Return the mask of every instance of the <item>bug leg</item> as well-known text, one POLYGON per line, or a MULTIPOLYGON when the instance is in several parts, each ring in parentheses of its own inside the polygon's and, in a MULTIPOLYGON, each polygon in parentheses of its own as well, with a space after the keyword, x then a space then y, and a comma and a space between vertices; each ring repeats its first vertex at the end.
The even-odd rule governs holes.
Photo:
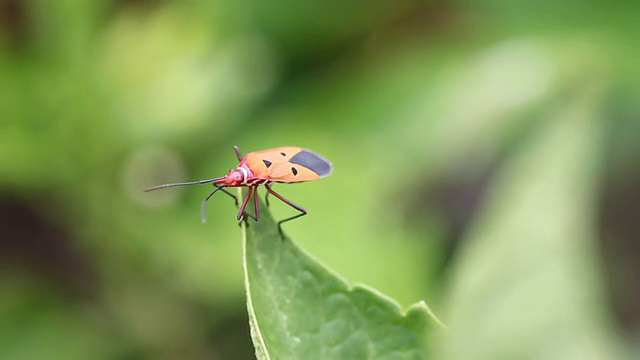
POLYGON ((233 198, 236 206, 238 205, 238 201, 237 197, 229 192, 225 189, 224 190, 224 186, 220 186, 216 184, 212 184, 217 188, 209 194, 203 201, 201 207, 201 219, 202 223, 206 223, 206 204, 209 199, 218 191, 221 191, 233 198))
POLYGON ((257 221, 260 217, 260 214, 258 198, 258 189, 259 188, 255 187, 254 194, 253 199, 254 197, 254 206, 255 212, 254 210, 255 217, 253 218, 257 221))
POLYGON ((267 184, 265 187, 267 191, 279 199, 300 212, 300 214, 281 220, 277 224, 279 233, 284 241, 284 234, 281 227, 283 223, 303 216, 307 214, 307 210, 295 204, 276 192, 267 184))
POLYGON ((265 196, 265 202, 268 208, 270 206, 269 203, 269 197, 270 193, 268 190, 265 196))
POLYGON ((222 186, 220 186, 216 184, 213 185, 217 188, 216 192, 218 190, 222 191, 226 194, 233 198, 237 207, 238 204, 238 200, 236 196, 232 194, 228 191, 222 186))
POLYGON ((243 158, 240 150, 239 147, 234 145, 234 151, 235 151, 239 161, 242 161, 243 158))
POLYGON ((241 205, 238 213, 237 218, 239 220, 243 218, 245 214, 245 210, 249 200, 250 199, 252 194, 253 194, 253 188, 251 187, 249 187, 247 194, 244 199, 241 205))
POLYGON ((251 189, 253 189, 254 210, 254 214, 253 215, 245 211, 243 215, 245 218, 248 217, 252 218, 253 220, 258 221, 260 217, 260 213, 258 199, 258 187, 256 186, 252 186, 251 189))
POLYGON ((293 220, 301 217, 307 215, 307 211, 303 212, 294 216, 281 220, 277 223, 278 227, 278 230, 280 234, 282 239, 284 240, 284 235, 281 225, 285 222, 293 220))
POLYGON ((241 206, 240 207, 237 217, 238 220, 246 220, 247 216, 257 221, 257 217, 253 215, 248 213, 245 211, 249 201, 251 199, 252 195, 255 195, 256 190, 254 186, 252 186, 248 188, 248 190, 247 194, 245 197, 241 206))
POLYGON ((222 191, 228 194, 234 198, 236 202, 236 206, 237 204, 237 198, 224 189, 222 186, 219 186, 216 184, 213 185, 217 188, 216 189, 206 196, 202 203, 201 208, 201 219, 202 223, 206 223, 206 204, 209 199, 218 191, 222 191))

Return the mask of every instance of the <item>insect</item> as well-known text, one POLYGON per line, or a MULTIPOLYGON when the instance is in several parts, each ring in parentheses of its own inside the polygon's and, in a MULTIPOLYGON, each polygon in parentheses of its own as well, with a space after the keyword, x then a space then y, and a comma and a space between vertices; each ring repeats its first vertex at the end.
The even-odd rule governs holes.
POLYGON ((268 206, 268 194, 272 195, 300 212, 300 214, 278 221, 278 230, 282 236, 281 224, 308 214, 306 210, 280 195, 271 188, 271 183, 294 183, 312 180, 328 176, 332 171, 332 164, 322 156, 308 149, 291 146, 280 147, 248 153, 243 157, 239 148, 234 146, 239 163, 235 169, 230 169, 226 176, 190 182, 172 183, 154 186, 143 191, 151 191, 171 187, 212 183, 216 188, 202 201, 201 212, 202 223, 206 222, 205 211, 206 203, 216 192, 221 191, 232 197, 238 203, 236 196, 227 191, 225 187, 248 187, 247 193, 240 207, 237 217, 238 221, 250 217, 257 221, 260 217, 257 192, 258 187, 263 185, 268 193, 265 199, 268 206), (253 196, 254 216, 245 211, 252 196, 253 196))

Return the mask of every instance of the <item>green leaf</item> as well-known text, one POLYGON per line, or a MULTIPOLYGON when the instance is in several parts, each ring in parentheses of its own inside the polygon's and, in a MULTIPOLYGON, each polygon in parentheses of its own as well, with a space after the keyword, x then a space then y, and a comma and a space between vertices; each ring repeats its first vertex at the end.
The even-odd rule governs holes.
POLYGON ((439 359, 615 359, 618 355, 611 316, 606 309, 600 277, 595 239, 597 235, 595 216, 601 125, 597 110, 602 94, 587 87, 550 113, 538 132, 528 141, 520 144, 520 153, 507 163, 488 197, 488 204, 461 252, 453 274, 450 292, 445 302, 448 306, 446 318, 450 328, 442 339, 439 359))
POLYGON ((361 285, 350 287, 344 280, 297 247, 288 237, 282 239, 273 218, 266 207, 261 203, 261 221, 248 220, 248 227, 243 225, 245 285, 252 339, 259 359, 423 359, 427 351, 427 332, 435 324, 440 324, 423 301, 414 304, 406 313, 402 312, 398 303, 374 290, 361 285))

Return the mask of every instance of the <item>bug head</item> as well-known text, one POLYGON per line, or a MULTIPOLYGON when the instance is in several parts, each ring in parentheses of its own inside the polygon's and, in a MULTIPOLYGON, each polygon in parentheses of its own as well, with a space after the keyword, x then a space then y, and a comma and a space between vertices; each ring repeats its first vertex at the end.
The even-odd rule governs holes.
POLYGON ((224 185, 233 187, 234 186, 242 186, 246 178, 245 172, 242 171, 238 169, 231 169, 224 178, 224 185))

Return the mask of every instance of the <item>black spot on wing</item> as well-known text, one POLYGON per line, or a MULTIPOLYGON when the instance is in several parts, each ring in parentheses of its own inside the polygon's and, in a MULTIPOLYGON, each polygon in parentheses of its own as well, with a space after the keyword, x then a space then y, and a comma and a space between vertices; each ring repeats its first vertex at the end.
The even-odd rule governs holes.
POLYGON ((321 177, 331 174, 332 170, 332 166, 330 162, 326 159, 312 151, 307 149, 303 149, 289 160, 290 163, 297 164, 301 165, 311 170, 316 173, 321 177))
POLYGON ((268 169, 272 164, 272 162, 268 160, 263 160, 263 162, 268 169))
POLYGON ((298 170, 294 167, 292 167, 291 170, 294 176, 297 176, 298 172, 298 170))
POLYGON ((284 157, 286 157, 286 153, 282 152, 279 153, 284 157))

